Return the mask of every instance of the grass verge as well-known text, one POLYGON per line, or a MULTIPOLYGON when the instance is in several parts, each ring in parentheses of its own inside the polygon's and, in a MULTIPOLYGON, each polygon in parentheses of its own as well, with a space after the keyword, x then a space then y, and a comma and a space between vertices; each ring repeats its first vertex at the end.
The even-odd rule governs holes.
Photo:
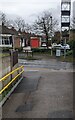
POLYGON ((64 56, 61 56, 59 59, 60 61, 65 62, 75 62, 75 58, 72 57, 74 56, 66 56, 64 59, 64 56))
POLYGON ((2 58, 3 57, 8 57, 9 55, 9 53, 0 53, 0 57, 2 58))

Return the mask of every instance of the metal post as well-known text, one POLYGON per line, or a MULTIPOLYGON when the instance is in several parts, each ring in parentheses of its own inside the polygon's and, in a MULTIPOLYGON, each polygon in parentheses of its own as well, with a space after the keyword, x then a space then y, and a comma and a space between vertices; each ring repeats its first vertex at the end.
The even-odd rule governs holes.
POLYGON ((50 17, 51 19, 51 57, 52 55, 52 16, 50 17))
POLYGON ((64 46, 65 44, 64 53, 64 58, 66 58, 66 37, 65 39, 65 43, 64 46))
MULTIPOLYGON (((10 51, 10 71, 12 72, 12 69, 13 65, 12 67, 13 61, 13 57, 12 59, 13 55, 13 51, 11 49, 10 51)), ((12 74, 10 76, 10 82, 12 79, 12 74)))

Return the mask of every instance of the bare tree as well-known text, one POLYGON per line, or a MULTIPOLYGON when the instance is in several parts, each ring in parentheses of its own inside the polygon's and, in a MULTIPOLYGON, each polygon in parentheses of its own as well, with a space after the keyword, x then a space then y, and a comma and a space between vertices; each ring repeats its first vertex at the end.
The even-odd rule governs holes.
POLYGON ((57 28, 58 22, 55 18, 54 19, 51 13, 49 12, 51 11, 45 11, 39 16, 38 17, 33 26, 34 27, 34 31, 39 34, 40 32, 41 34, 46 36, 46 43, 48 49, 48 41, 52 35, 55 30, 56 26, 57 28))
POLYGON ((25 31, 27 32, 31 32, 32 31, 32 27, 27 23, 25 25, 25 31))
POLYGON ((24 19, 23 19, 20 17, 19 17, 14 21, 15 23, 15 27, 19 30, 24 31, 25 29, 25 23, 24 19))
POLYGON ((11 23, 13 27, 12 20, 9 19, 6 14, 0 11, 0 19, 3 25, 7 26, 7 27, 11 25, 11 23))
POLYGON ((6 14, 2 12, 0 12, 0 15, 1 19, 0 17, 1 22, 5 25, 7 22, 6 14))
POLYGON ((29 24, 25 22, 25 20, 20 17, 18 18, 14 21, 15 25, 14 26, 19 30, 23 32, 23 31, 27 32, 31 32, 32 30, 31 24, 30 26, 29 24))

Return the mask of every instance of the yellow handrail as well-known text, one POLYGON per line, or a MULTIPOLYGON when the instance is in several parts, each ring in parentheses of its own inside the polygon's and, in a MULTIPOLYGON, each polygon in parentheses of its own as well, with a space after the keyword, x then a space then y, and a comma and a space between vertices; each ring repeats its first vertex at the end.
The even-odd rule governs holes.
POLYGON ((0 79, 0 81, 2 81, 6 79, 9 75, 13 74, 13 73, 21 68, 25 67, 24 66, 20 66, 20 67, 7 74, 7 75, 0 79))
POLYGON ((14 70, 8 74, 4 77, 0 79, 0 81, 2 81, 8 77, 8 76, 12 74, 16 71, 22 68, 22 71, 15 77, 5 86, 1 91, 0 89, 0 94, 2 94, 2 92, 10 86, 12 82, 16 80, 16 78, 24 72, 24 68, 23 67, 25 66, 22 66, 14 70))
POLYGON ((1 95, 2 93, 2 92, 10 86, 13 81, 15 81, 18 76, 24 72, 24 70, 22 70, 16 77, 12 79, 12 81, 7 84, 0 92, 1 95))

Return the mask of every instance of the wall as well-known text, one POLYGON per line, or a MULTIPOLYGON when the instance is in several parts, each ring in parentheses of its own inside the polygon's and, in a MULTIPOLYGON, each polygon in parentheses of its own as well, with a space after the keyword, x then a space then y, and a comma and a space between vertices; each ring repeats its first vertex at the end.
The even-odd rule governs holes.
MULTIPOLYGON (((11 56, 7 57, 2 57, 2 59, 0 59, 0 66, 1 64, 0 69, 0 74, 1 72, 0 77, 0 78, 4 77, 4 76, 10 72, 10 71, 15 69, 18 68, 18 63, 16 63, 13 67, 12 64, 13 61, 11 56)), ((14 78, 18 73, 18 71, 14 73, 8 77, 3 81, 0 83, 0 90, 1 89, 3 88, 1 86, 4 86, 8 84, 8 82, 12 80, 12 78, 14 78)), ((16 59, 17 59, 17 58, 16 57, 16 59)))

